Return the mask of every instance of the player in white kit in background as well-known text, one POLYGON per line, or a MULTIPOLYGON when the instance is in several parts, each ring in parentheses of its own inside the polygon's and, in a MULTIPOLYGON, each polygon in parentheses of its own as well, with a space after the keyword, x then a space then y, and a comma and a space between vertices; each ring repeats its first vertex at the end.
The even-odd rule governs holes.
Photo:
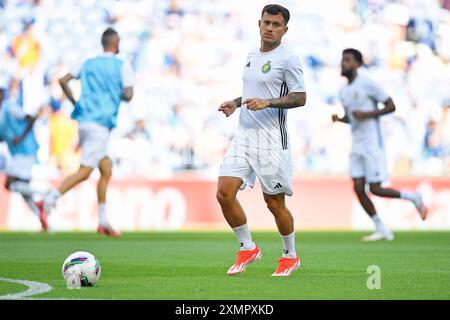
POLYGON ((345 117, 339 118, 336 114, 332 114, 332 122, 338 121, 350 124, 352 133, 352 147, 350 161, 350 174, 353 180, 354 190, 363 208, 374 222, 376 229, 374 233, 363 238, 364 241, 393 240, 394 235, 383 223, 378 215, 373 203, 367 194, 365 188, 367 183, 372 194, 383 197, 407 199, 415 205, 422 219, 425 220, 427 216, 427 210, 422 201, 421 195, 417 192, 400 191, 390 188, 386 188, 380 185, 388 179, 388 172, 385 151, 384 135, 380 123, 380 116, 394 112, 395 108, 394 102, 380 86, 368 77, 356 71, 363 63, 362 55, 358 50, 349 48, 343 51, 341 66, 341 75, 347 78, 348 84, 341 89, 340 96, 341 102, 345 110, 345 117), (378 102, 384 103, 384 108, 378 109, 378 102))
POLYGON ((299 107, 305 105, 306 95, 301 64, 299 58, 281 44, 281 39, 288 30, 289 11, 280 5, 268 5, 263 8, 259 26, 262 46, 250 52, 243 73, 243 96, 234 100, 225 102, 218 108, 228 117, 240 106, 239 125, 220 168, 217 191, 217 198, 225 218, 235 233, 241 245, 236 261, 228 270, 228 275, 235 275, 243 272, 249 264, 261 258, 261 251, 252 239, 247 223, 247 218, 236 196, 239 189, 244 189, 246 185, 253 187, 256 177, 258 177, 262 187, 264 201, 275 219, 283 244, 283 253, 273 276, 290 276, 301 264, 295 249, 295 235, 293 218, 285 203, 285 195, 293 195, 291 184, 292 168, 288 132, 286 124, 287 109, 299 107))

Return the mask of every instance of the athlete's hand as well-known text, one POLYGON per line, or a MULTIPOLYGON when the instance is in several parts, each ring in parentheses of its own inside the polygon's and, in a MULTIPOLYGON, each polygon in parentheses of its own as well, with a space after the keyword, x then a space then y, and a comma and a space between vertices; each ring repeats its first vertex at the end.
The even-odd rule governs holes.
POLYGON ((337 114, 332 114, 332 121, 335 122, 339 121, 339 118, 337 114))
POLYGON ((357 110, 352 112, 353 115, 356 119, 361 120, 368 118, 368 114, 367 113, 362 111, 357 110))
POLYGON ((265 109, 269 107, 269 101, 266 99, 261 99, 251 98, 246 100, 242 102, 247 106, 247 109, 255 111, 265 109))
POLYGON ((221 104, 218 110, 219 111, 223 112, 226 116, 227 117, 228 117, 235 111, 237 107, 236 103, 232 100, 231 101, 227 101, 221 104))

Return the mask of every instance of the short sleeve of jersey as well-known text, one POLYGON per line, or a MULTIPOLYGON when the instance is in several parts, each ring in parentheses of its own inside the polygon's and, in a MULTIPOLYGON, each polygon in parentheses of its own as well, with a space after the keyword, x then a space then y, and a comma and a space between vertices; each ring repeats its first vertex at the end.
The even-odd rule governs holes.
POLYGON ((122 65, 122 74, 121 72, 122 80, 122 84, 123 88, 128 88, 133 86, 134 84, 134 76, 132 68, 130 63, 124 61, 122 65))
POLYGON ((374 81, 368 78, 367 79, 366 87, 369 96, 378 102, 385 102, 389 97, 389 96, 384 90, 381 86, 374 81))
POLYGON ((284 72, 284 77, 288 87, 289 92, 306 92, 303 76, 303 72, 302 67, 300 60, 297 56, 290 56, 286 61, 284 72))

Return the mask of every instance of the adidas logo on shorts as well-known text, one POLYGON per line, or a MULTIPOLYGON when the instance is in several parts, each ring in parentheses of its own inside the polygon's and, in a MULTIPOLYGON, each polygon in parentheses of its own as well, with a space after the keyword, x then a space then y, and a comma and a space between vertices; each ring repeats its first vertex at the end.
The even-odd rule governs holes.
POLYGON ((276 189, 283 188, 283 186, 279 183, 278 183, 272 188, 276 189))

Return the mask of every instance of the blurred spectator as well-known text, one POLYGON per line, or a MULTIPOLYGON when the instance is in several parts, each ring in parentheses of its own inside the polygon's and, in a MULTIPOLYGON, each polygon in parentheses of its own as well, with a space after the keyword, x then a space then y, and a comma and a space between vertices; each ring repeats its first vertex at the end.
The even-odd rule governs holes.
POLYGON ((26 71, 32 72, 36 66, 41 56, 41 49, 40 44, 33 34, 34 18, 30 18, 24 22, 23 32, 15 37, 12 43, 12 51, 14 55, 18 60, 20 68, 26 71))
MULTIPOLYGON (((257 22, 266 0, 243 1, 233 0, 166 0, 162 1, 132 0, 111 1, 105 0, 48 0, 42 1, 0 0, 0 81, 7 82, 13 77, 21 78, 24 109, 49 104, 53 111, 49 119, 36 124, 41 140, 41 170, 51 175, 57 167, 61 175, 78 161, 76 129, 70 117, 71 109, 57 83, 57 78, 83 60, 100 52, 99 36, 107 26, 114 26, 121 35, 121 54, 132 61, 136 77, 135 96, 131 104, 123 104, 110 148, 117 168, 114 174, 121 177, 169 178, 184 170, 196 170, 199 174, 214 178, 238 118, 237 114, 226 120, 217 111, 217 106, 225 99, 240 96, 242 88, 241 76, 246 52, 259 45, 257 22)), ((307 1, 281 0, 280 4, 289 8, 292 16, 285 40, 302 59, 308 94, 307 106, 289 111, 288 125, 291 135, 295 174, 342 174, 347 172, 350 138, 348 126, 331 126, 329 114, 343 111, 336 98, 343 81, 339 69, 341 51, 347 47, 356 47, 364 53, 366 65, 362 70, 382 84, 398 105, 395 114, 382 118, 388 149, 388 162, 393 174, 450 174, 450 122, 449 107, 442 108, 442 101, 450 98, 450 0, 323 0, 307 1)), ((75 83, 73 92, 79 92, 79 86, 75 83)))
POLYGON ((72 106, 70 102, 63 95, 58 83, 55 78, 50 85, 52 94, 50 100, 51 114, 49 119, 50 149, 50 160, 64 175, 77 169, 76 164, 79 160, 78 137, 77 122, 70 118, 70 113, 72 106))
POLYGON ((431 157, 435 157, 437 158, 441 156, 443 152, 442 138, 441 131, 437 122, 433 120, 429 120, 426 130, 425 141, 424 145, 425 149, 425 153, 427 158, 431 157))

